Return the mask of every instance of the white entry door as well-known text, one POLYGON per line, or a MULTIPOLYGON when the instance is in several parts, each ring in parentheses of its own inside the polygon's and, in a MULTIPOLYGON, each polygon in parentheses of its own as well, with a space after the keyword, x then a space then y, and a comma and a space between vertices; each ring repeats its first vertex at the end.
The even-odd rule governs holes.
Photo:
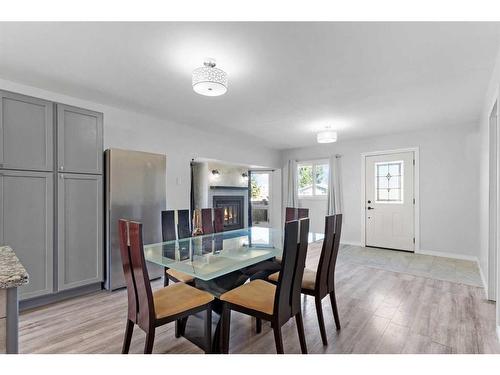
POLYGON ((367 246, 414 251, 414 152, 409 152, 381 155, 366 156, 365 163, 365 242, 367 246))

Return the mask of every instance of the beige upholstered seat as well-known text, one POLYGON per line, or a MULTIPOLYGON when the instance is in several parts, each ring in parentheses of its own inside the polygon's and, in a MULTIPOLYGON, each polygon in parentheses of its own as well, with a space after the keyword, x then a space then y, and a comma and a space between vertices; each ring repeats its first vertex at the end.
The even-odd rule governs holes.
MULTIPOLYGON (((302 281, 302 289, 315 290, 316 272, 311 270, 307 269, 304 269, 304 273, 302 281)), ((268 277, 269 281, 277 282, 279 276, 279 272, 276 272, 268 277)))
POLYGON ((176 280, 177 280, 184 283, 190 283, 194 281, 194 277, 180 271, 179 271, 172 269, 167 269, 166 272, 167 274, 176 280))
POLYGON ((255 280, 243 285, 221 295, 220 300, 261 312, 271 315, 273 314, 276 286, 263 280, 255 280))
POLYGON ((176 283, 153 292, 153 297, 156 319, 161 319, 201 306, 205 305, 213 300, 214 298, 211 294, 197 289, 183 283, 176 283))

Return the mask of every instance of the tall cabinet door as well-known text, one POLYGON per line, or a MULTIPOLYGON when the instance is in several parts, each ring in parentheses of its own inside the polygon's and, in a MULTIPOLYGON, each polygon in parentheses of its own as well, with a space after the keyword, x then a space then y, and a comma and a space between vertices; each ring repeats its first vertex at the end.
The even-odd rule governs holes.
POLYGON ((59 172, 69 172, 95 174, 102 174, 102 169, 103 157, 102 153, 103 147, 103 118, 101 113, 99 113, 62 104, 57 104, 57 122, 58 144, 58 160, 57 167, 59 172))
POLYGON ((20 288, 20 299, 26 299, 53 293, 53 209, 54 205, 53 192, 53 173, 48 172, 16 171, 0 170, 0 244, 7 245, 13 249, 29 274, 29 283, 20 288))
POLYGON ((102 222, 102 176, 93 175, 58 173, 58 290, 64 290, 103 281, 102 222))
POLYGON ((8 92, 0 91, 0 168, 53 171, 53 136, 54 130, 53 103, 48 101, 8 92))

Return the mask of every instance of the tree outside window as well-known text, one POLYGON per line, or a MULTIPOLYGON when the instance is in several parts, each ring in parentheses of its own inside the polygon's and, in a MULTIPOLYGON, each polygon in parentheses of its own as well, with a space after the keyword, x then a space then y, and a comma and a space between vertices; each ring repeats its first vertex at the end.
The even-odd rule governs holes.
POLYGON ((323 161, 319 161, 317 162, 309 162, 299 163, 297 172, 298 180, 298 193, 299 197, 303 197, 326 196, 328 192, 328 184, 329 164, 323 161))

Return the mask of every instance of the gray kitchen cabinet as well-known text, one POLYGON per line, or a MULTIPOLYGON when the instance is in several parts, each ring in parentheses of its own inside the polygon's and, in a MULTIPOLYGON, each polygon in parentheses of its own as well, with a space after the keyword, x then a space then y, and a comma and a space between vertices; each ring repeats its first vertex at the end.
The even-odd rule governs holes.
POLYGON ((27 270, 29 277, 29 283, 19 289, 21 300, 45 295, 53 292, 53 224, 54 220, 53 209, 53 173, 47 172, 0 170, 0 244, 7 245, 14 249, 18 257, 27 270))
POLYGON ((57 130, 58 138, 57 142, 58 156, 57 168, 59 172, 70 172, 77 173, 98 174, 102 174, 103 152, 103 118, 101 113, 91 111, 62 104, 57 104, 57 130))
POLYGON ((94 175, 59 173, 58 178, 58 265, 58 290, 64 290, 87 285, 103 281, 103 250, 102 217, 103 197, 102 176, 94 175))
POLYGON ((0 168, 9 169, 39 170, 48 171, 53 170, 53 148, 54 126, 53 109, 54 105, 52 102, 0 90, 0 168))

